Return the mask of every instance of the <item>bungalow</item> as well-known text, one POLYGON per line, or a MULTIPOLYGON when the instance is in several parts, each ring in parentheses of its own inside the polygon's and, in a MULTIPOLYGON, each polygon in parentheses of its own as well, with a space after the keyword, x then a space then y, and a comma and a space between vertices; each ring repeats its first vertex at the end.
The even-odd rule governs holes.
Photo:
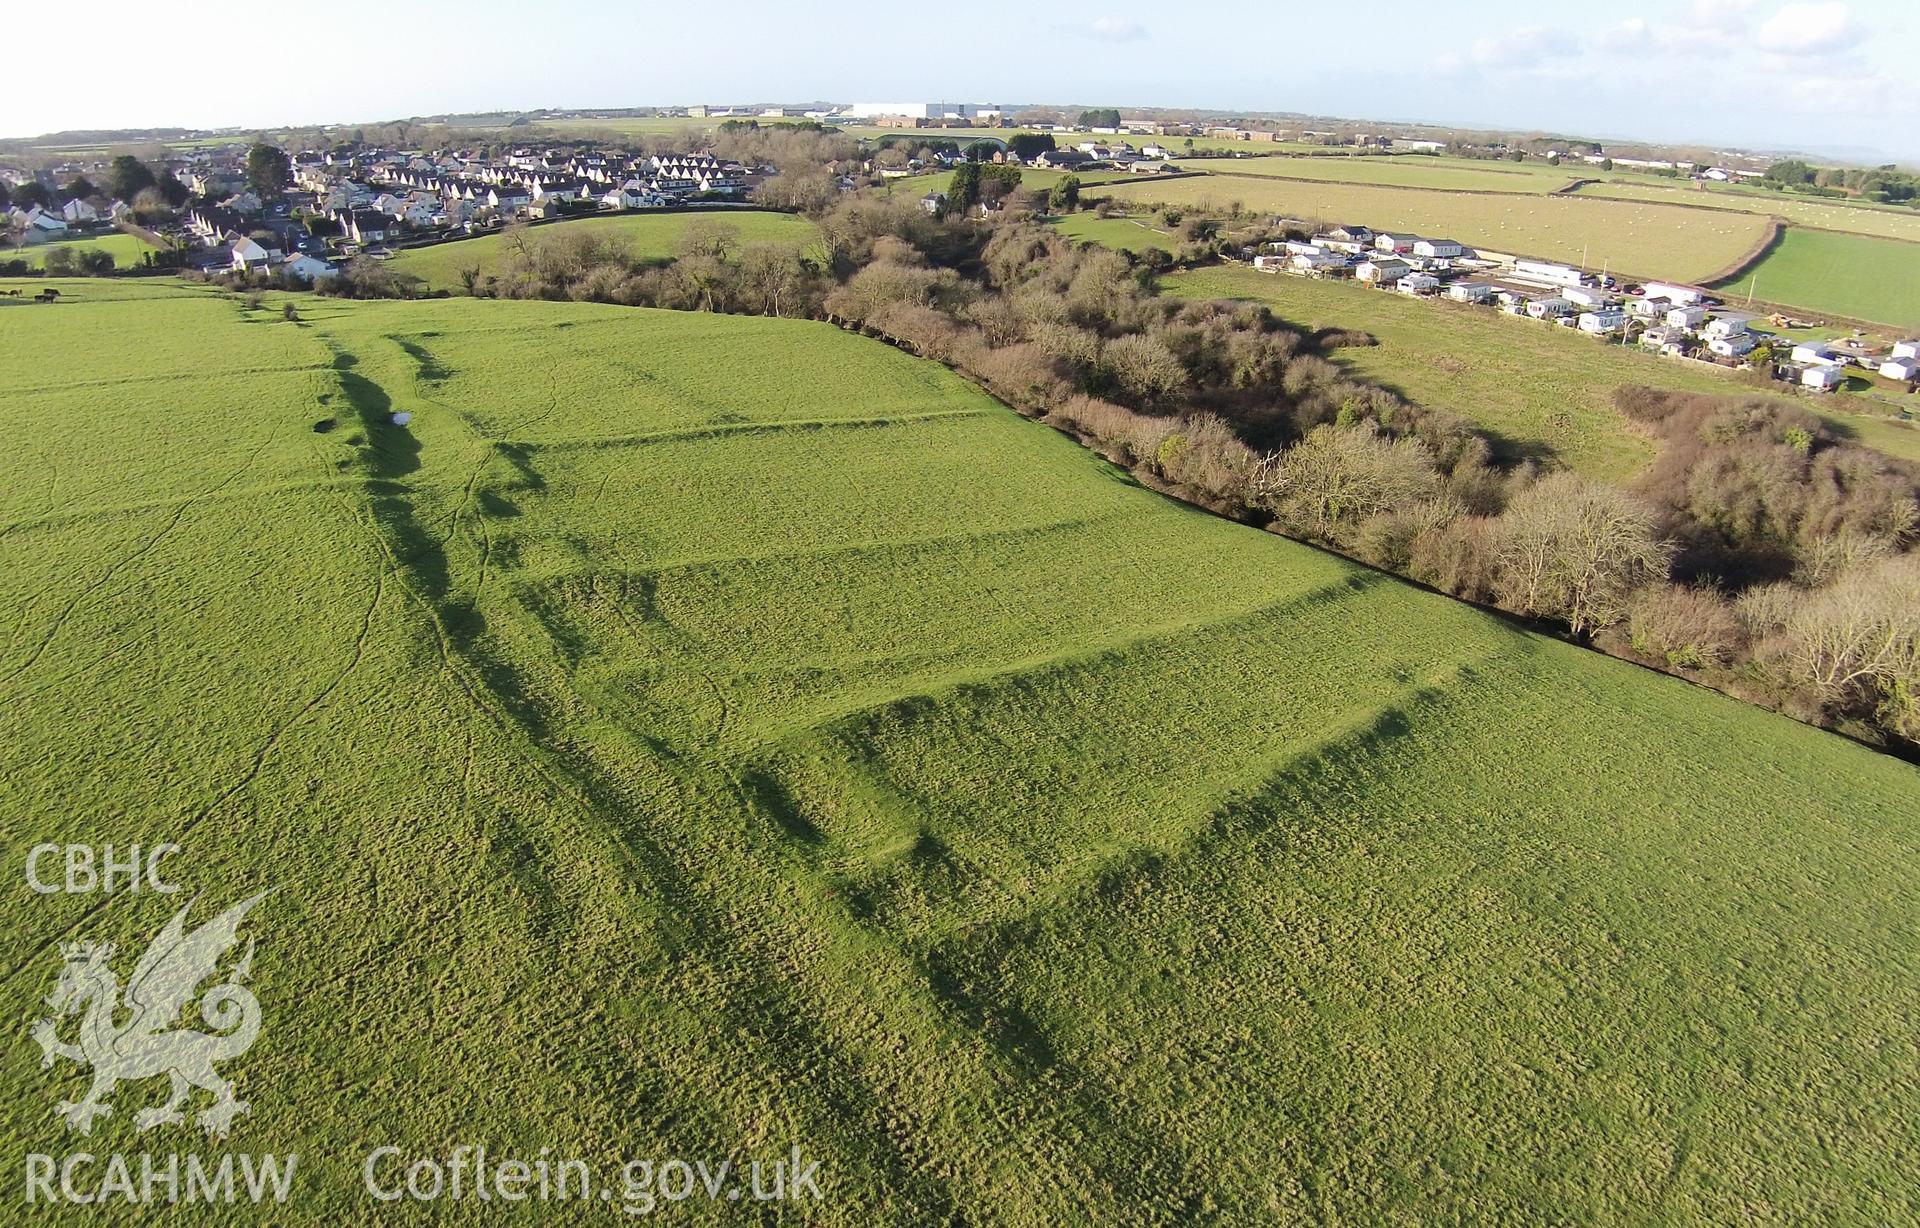
POLYGON ((1704 327, 1703 334, 1710 339, 1726 338, 1746 333, 1751 317, 1735 314, 1713 318, 1704 327))
POLYGON ((1706 292, 1694 287, 1664 283, 1651 282, 1645 285, 1644 290, 1645 297, 1665 299, 1677 307, 1696 306, 1705 301, 1708 296, 1706 292))
POLYGON ((1256 270, 1272 272, 1280 271, 1288 266, 1289 257, 1277 254, 1261 254, 1253 257, 1252 266, 1256 270))
POLYGON ((1412 296, 1424 296, 1436 293, 1441 283, 1438 279, 1428 274, 1415 272, 1408 274, 1400 279, 1396 287, 1399 292, 1412 296))
POLYGON ((91 223, 99 220, 99 211, 85 199, 74 199, 66 202, 61 208, 61 216, 67 223, 91 223))
POLYGON ((1593 309, 1603 308, 1611 305, 1611 296, 1602 290, 1580 286, 1567 288, 1560 292, 1562 296, 1580 306, 1593 309))
POLYGON ((1815 365, 1839 365, 1840 361, 1833 353, 1827 342, 1810 341, 1796 344, 1791 353, 1791 362, 1815 365))
POLYGON ((1484 283, 1460 282, 1449 286, 1445 295, 1453 301, 1480 304, 1488 303, 1493 297, 1493 287, 1484 283))
POLYGON ((1672 308, 1669 302, 1663 299, 1647 297, 1629 300, 1627 309, 1634 317, 1644 319, 1655 319, 1663 317, 1672 308))
POLYGON ((1528 300, 1524 294, 1510 290, 1496 291, 1495 297, 1503 312, 1510 315, 1520 315, 1525 313, 1528 300))
POLYGON ((1585 274, 1580 270, 1567 265, 1529 260, 1517 260, 1514 267, 1516 276, 1557 286, 1571 287, 1584 284, 1585 274))
POLYGON ((1710 314, 1707 308, 1700 306, 1680 306, 1668 310, 1664 317, 1665 323, 1670 327, 1691 331, 1705 323, 1710 314))
POLYGON ((306 254, 295 253, 291 255, 281 264, 281 268, 286 275, 305 283, 311 284, 337 275, 338 269, 331 263, 306 254))
POLYGON ((1295 253, 1288 258, 1291 267, 1300 272, 1316 276, 1344 276, 1348 267, 1345 257, 1329 252, 1318 253, 1295 253))
POLYGON ((1893 344, 1891 355, 1893 359, 1910 358, 1920 359, 1920 340, 1906 340, 1893 344))
POLYGON ((1578 317, 1577 326, 1581 331, 1596 335, 1609 335, 1621 332, 1626 324, 1627 317, 1625 312, 1615 307, 1584 312, 1578 317))
POLYGON ((1549 297, 1530 301, 1525 308, 1526 314, 1536 319, 1558 318, 1572 313, 1574 306, 1569 300, 1561 297, 1549 297))
POLYGON ((1381 233, 1374 236, 1373 245, 1377 250, 1400 254, 1412 252, 1416 243, 1420 242, 1419 236, 1411 234, 1389 233, 1381 233))
POLYGON ((1297 240, 1288 240, 1282 245, 1285 251, 1291 254, 1322 255, 1327 253, 1327 248, 1315 243, 1297 240))
POLYGON ((1846 377, 1844 370, 1837 365, 1817 364, 1805 368, 1800 375, 1800 385, 1822 392, 1831 391, 1843 383, 1846 377))
POLYGON ((1092 165, 1096 160, 1086 153, 1075 150, 1055 150, 1041 151, 1034 159, 1033 166, 1044 169, 1073 171, 1086 168, 1092 165))
POLYGON ((1707 344, 1709 351, 1718 356, 1729 358, 1740 358, 1751 352, 1757 346, 1757 339, 1752 333, 1743 331, 1728 335, 1709 338, 1707 344))
POLYGON ((1890 358, 1879 366, 1878 373, 1887 379, 1910 383, 1920 377, 1920 357, 1909 357, 1890 358))
POLYGON ((628 182, 606 193, 599 200, 603 207, 614 209, 635 209, 645 207, 658 198, 637 181, 628 182))
POLYGON ((1412 245, 1412 254, 1431 259, 1453 259, 1461 256, 1465 250, 1461 244, 1447 239, 1418 239, 1412 245))
POLYGON ((1325 249, 1342 252, 1351 255, 1360 255, 1369 249, 1369 244, 1362 241, 1338 237, 1336 232, 1312 235, 1311 243, 1325 249))
POLYGON ((1379 258, 1363 262, 1357 267, 1356 276, 1360 281, 1383 286, 1400 279, 1410 272, 1410 267, 1404 261, 1388 258, 1379 258))
POLYGON ((944 193, 933 192, 922 196, 920 200, 920 205, 925 212, 931 215, 938 215, 945 204, 947 199, 944 193))
POLYGON ((1335 241, 1355 243, 1364 246, 1371 246, 1375 237, 1374 232, 1364 226, 1349 225, 1335 228, 1327 233, 1335 241))
POLYGON ((1682 356, 1687 352, 1688 346, 1687 334, 1683 330, 1675 329, 1665 325, 1657 325, 1644 331, 1641 335, 1639 344, 1650 349, 1656 349, 1670 356, 1682 356))

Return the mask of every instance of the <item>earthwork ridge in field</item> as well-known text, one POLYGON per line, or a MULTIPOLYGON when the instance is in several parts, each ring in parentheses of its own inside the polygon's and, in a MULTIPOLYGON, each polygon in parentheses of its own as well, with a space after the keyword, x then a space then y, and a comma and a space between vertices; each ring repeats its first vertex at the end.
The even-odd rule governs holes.
MULTIPOLYGON (((198 815, 181 876, 213 899, 275 886, 273 924, 253 969, 273 1030, 246 1068, 248 1146, 302 1155, 297 1223, 364 1219, 363 1140, 434 1156, 470 1130, 589 1158, 805 1152, 823 1165, 822 1222, 1087 1222, 1125 1206, 1135 1222, 1433 1219, 1633 1223, 1651 1206, 1716 1223, 1762 1203, 1785 1219, 1904 1220, 1911 1201, 1903 1150, 1920 1091, 1905 1007, 1918 991, 1914 769, 1814 729, 1540 636, 1335 558, 1166 500, 932 364, 823 324, 548 302, 271 298, 261 309, 195 290, 77 283, 58 309, 0 308, 0 422, 58 481, 0 484, 0 619, 14 724, 0 746, 0 807, 14 839, 135 839, 198 815)), ((12 1009, 28 1018, 56 973, 35 947, 63 927, 136 942, 166 911, 15 897, 0 937, 12 1009)), ((20 1151, 60 1149, 53 1077, 22 1061, 7 1069, 0 1132, 20 1151)), ((140 1145, 121 1117, 95 1143, 140 1145)))

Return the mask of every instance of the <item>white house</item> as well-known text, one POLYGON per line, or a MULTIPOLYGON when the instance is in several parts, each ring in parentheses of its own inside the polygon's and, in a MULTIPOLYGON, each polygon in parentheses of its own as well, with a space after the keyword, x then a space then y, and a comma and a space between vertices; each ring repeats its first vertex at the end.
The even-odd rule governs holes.
POLYGON ((1810 341, 1797 344, 1791 352, 1791 360, 1796 363, 1818 365, 1837 365, 1841 362, 1833 353, 1826 342, 1810 341))
POLYGON ((1400 279, 1395 288, 1400 292, 1409 295, 1430 295, 1438 290, 1440 283, 1438 279, 1425 273, 1410 273, 1400 279))
POLYGON ((1836 365, 1823 365, 1817 364, 1806 368, 1801 374, 1800 383, 1804 386, 1820 391, 1830 391, 1839 386, 1846 378, 1844 370, 1836 365))
POLYGON ((1412 251, 1414 255, 1432 259, 1451 259, 1461 256, 1465 250, 1462 245, 1454 241, 1445 239, 1417 239, 1412 245, 1412 251))
POLYGON ((1263 271, 1279 271, 1287 267, 1290 257, 1277 254, 1262 254, 1254 256, 1251 264, 1255 269, 1263 271))
POLYGON ((1549 297, 1528 302, 1525 313, 1536 319, 1544 319, 1563 316, 1571 313, 1574 305, 1566 299, 1559 297, 1549 297))
POLYGON ((1578 317, 1577 326, 1581 331, 1597 335, 1606 335, 1620 332, 1624 328, 1627 318, 1625 312, 1618 309, 1607 309, 1584 312, 1578 317))
POLYGON ((1703 306, 1681 306, 1668 310, 1664 317, 1664 321, 1669 327, 1690 330, 1700 327, 1709 317, 1710 312, 1703 306))
POLYGON ((1651 282, 1644 285, 1644 295, 1649 298, 1663 298, 1677 306, 1696 306, 1703 302, 1707 296, 1705 291, 1693 287, 1664 283, 1651 282))
POLYGON ((1749 316, 1731 314, 1711 319, 1704 327, 1703 334, 1710 339, 1730 337, 1748 332, 1749 316))
POLYGON ((1296 270, 1314 275, 1322 275, 1347 268, 1346 258, 1327 252, 1320 253, 1296 253, 1287 258, 1290 264, 1296 270))
POLYGON ((1891 380, 1910 382, 1920 377, 1920 357, 1910 356, 1891 358, 1881 364, 1878 370, 1880 375, 1891 380))
POLYGON ((1920 340, 1906 340, 1897 343, 1893 346, 1891 355, 1894 359, 1907 358, 1920 358, 1920 340))
POLYGON ((1397 254, 1411 252, 1416 243, 1420 241, 1418 236, 1410 234, 1381 233, 1374 236, 1373 243, 1376 249, 1397 254))
POLYGON ((1629 312, 1637 318, 1648 319, 1656 319, 1662 317, 1673 308, 1667 300, 1649 297, 1630 300, 1628 307, 1629 312))
POLYGON ((1494 288, 1484 283, 1460 282, 1448 287, 1445 295, 1454 301, 1472 303, 1485 303, 1491 300, 1494 288))
POLYGON ((1757 343, 1754 335, 1748 332, 1740 332, 1734 334, 1709 339, 1707 344, 1710 352, 1721 357, 1738 358, 1743 357, 1754 349, 1757 343))
POLYGON ((295 253, 287 258, 280 267, 289 275, 303 282, 311 284, 337 275, 338 270, 333 264, 309 255, 295 253))
POLYGON ((1581 286, 1569 287, 1561 292, 1561 296, 1578 305, 1589 308, 1599 308, 1607 306, 1611 301, 1611 296, 1602 290, 1581 286))
POLYGON ((1325 254, 1328 249, 1315 243, 1297 240, 1288 240, 1283 245, 1285 251, 1291 254, 1303 254, 1314 255, 1325 254))
POLYGON ((272 262, 279 259, 282 254, 278 248, 266 246, 252 238, 243 236, 233 243, 231 251, 231 269, 236 272, 257 271, 266 269, 272 262))
POLYGON ((934 192, 923 195, 920 199, 920 204, 924 211, 931 215, 937 215, 945 204, 946 198, 943 193, 934 192))

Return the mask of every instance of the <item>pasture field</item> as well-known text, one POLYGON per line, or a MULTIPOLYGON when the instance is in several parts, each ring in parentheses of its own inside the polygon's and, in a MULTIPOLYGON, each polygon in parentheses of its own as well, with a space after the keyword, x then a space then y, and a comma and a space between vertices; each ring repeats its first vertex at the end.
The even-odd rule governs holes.
POLYGON ((1122 217, 1100 218, 1090 212, 1082 211, 1050 218, 1048 223, 1062 234, 1081 242, 1099 243, 1105 246, 1140 253, 1154 248, 1171 252, 1179 247, 1179 239, 1144 220, 1122 217))
MULTIPOLYGON (((811 223, 793 214, 747 209, 728 209, 679 212, 633 211, 531 227, 528 234, 537 241, 561 233, 575 233, 581 229, 596 235, 617 236, 627 243, 636 260, 665 262, 677 255, 681 238, 690 224, 730 226, 742 243, 783 242, 804 248, 818 236, 811 223)), ((499 271, 504 238, 495 233, 396 253, 388 265, 395 271, 423 278, 430 288, 459 289, 461 269, 477 266, 484 275, 499 271)))
POLYGON ((104 250, 113 256, 117 268, 129 268, 141 266, 143 255, 152 247, 133 234, 117 231, 109 234, 15 248, 0 246, 0 260, 25 259, 35 269, 43 268, 47 252, 57 248, 64 248, 77 254, 89 250, 104 250))
POLYGON ((1754 249, 1766 235, 1767 221, 1759 216, 1711 213, 1674 206, 1560 196, 1483 195, 1381 185, 1304 182, 1281 178, 1214 175, 1102 187, 1096 194, 1134 207, 1152 203, 1222 207, 1237 203, 1243 208, 1335 223, 1352 222, 1383 229, 1402 229, 1508 253, 1569 261, 1639 276, 1691 281, 1719 274, 1754 249))
MULTIPOLYGON (((1268 304, 1281 318, 1310 329, 1325 327, 1361 329, 1376 337, 1378 346, 1335 349, 1332 358, 1360 378, 1392 388, 1415 402, 1463 416, 1494 436, 1506 457, 1553 458, 1579 473, 1626 483, 1654 454, 1647 434, 1621 418, 1610 402, 1613 389, 1629 384, 1726 395, 1752 392, 1721 369, 1649 354, 1637 346, 1609 344, 1571 330, 1486 309, 1436 300, 1412 301, 1399 294, 1342 282, 1264 273, 1241 267, 1213 267, 1182 272, 1162 279, 1163 292, 1180 297, 1242 299, 1268 304)), ((1820 413, 1844 435, 1903 459, 1920 461, 1920 430, 1873 412, 1848 410, 1851 397, 1795 400, 1797 404, 1820 413)))
MULTIPOLYGON (((301 1156, 282 1224, 373 1219, 360 1170, 375 1145, 442 1160, 456 1143, 587 1160, 598 1175, 633 1157, 814 1159, 824 1199, 778 1212, 807 1222, 1546 1222, 1911 1221, 1920 1065, 1911 1024, 1920 989, 1920 771, 1813 728, 1552 640, 1336 558, 1169 502, 937 366, 823 324, 538 302, 297 300, 298 322, 200 288, 72 282, 72 303, 0 309, 0 412, 19 479, 0 485, 0 837, 15 868, 38 841, 177 841, 178 898, 6 895, 6 1008, 23 1033, 60 972, 55 938, 115 938, 120 969, 190 895, 206 910, 273 886, 247 923, 266 1031, 224 1070, 251 1104, 230 1146, 301 1156)), ((52 1107, 86 1086, 71 1063, 45 1072, 23 1037, 0 1072, 0 1134, 11 1154, 74 1150, 52 1107)), ((132 1113, 165 1092, 123 1083, 87 1151, 213 1147, 194 1135, 135 1134, 132 1113)), ((479 1214, 445 1203, 395 1208, 409 1223, 479 1214)), ((162 1205, 145 1222, 200 1222, 162 1205)), ((726 1207, 669 1208, 718 1222, 726 1207)))
POLYGON ((1599 198, 1639 200, 1724 210, 1735 210, 1779 217, 1797 226, 1920 242, 1920 210, 1855 202, 1830 201, 1737 187, 1705 187, 1668 181, 1617 181, 1609 176, 1605 181, 1584 185, 1577 194, 1599 198))
POLYGON ((1227 175, 1434 189, 1529 194, 1548 194, 1576 180, 1577 173, 1567 168, 1536 168, 1523 164, 1423 157, 1359 156, 1329 156, 1250 158, 1181 158, 1176 161, 1181 168, 1227 175))
POLYGON ((1778 246, 1758 264, 1722 286, 1729 299, 1737 301, 1751 292, 1759 299, 1891 325, 1899 329, 1920 329, 1920 244, 1846 234, 1789 228, 1778 246))

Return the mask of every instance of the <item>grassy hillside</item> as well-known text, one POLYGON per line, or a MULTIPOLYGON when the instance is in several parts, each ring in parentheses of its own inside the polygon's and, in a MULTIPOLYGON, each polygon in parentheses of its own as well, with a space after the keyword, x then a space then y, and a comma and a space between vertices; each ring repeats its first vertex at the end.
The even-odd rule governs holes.
POLYGON ((1726 285, 1729 296, 1737 297, 1750 291, 1763 299, 1905 328, 1920 329, 1920 243, 1790 228, 1779 245, 1757 265, 1726 285))
MULTIPOLYGON (((366 1220, 359 1164, 375 1144, 441 1157, 456 1143, 591 1159, 809 1156, 822 1162, 818 1222, 1683 1222, 1912 1220, 1920 1111, 1920 772, 1811 728, 1550 640, 1320 553, 1171 504, 935 366, 824 325, 523 301, 301 302, 299 323, 203 290, 77 281, 55 307, 0 306, 0 413, 21 479, 0 485, 1 834, 12 866, 39 840, 180 840, 170 875, 213 907, 266 887, 251 981, 270 1013, 260 1044, 228 1068, 253 1106, 232 1146, 301 1153, 296 1194, 277 1222, 366 1220)), ((8 1011, 23 1031, 59 972, 55 936, 115 937, 123 971, 175 902, 11 893, 4 904, 8 1011)), ((5 1068, 0 1131, 10 1152, 72 1150, 51 1109, 85 1085, 20 1042, 5 1068)), ((129 1118, 158 1088, 126 1084, 87 1150, 188 1148, 198 1137, 134 1134, 129 1118)))
MULTIPOLYGON (((770 241, 806 246, 817 236, 812 224, 795 215, 742 209, 665 213, 631 212, 533 227, 530 233, 540 238, 558 233, 577 233, 576 227, 597 235, 614 235, 625 241, 636 259, 665 261, 677 254, 681 237, 689 224, 732 226, 743 243, 770 241)), ((423 278, 431 288, 457 289, 460 284, 460 269, 477 266, 484 275, 498 272, 502 238, 496 233, 398 253, 391 262, 392 269, 423 278)))
POLYGON ((1614 271, 1675 280, 1711 277, 1736 263, 1765 237, 1768 222, 1758 215, 1709 212, 1670 205, 1559 196, 1490 195, 1373 184, 1303 182, 1273 176, 1213 175, 1100 187, 1091 193, 1133 205, 1152 202, 1222 207, 1236 202, 1247 209, 1322 220, 1410 230, 1496 250, 1611 267, 1614 271))

